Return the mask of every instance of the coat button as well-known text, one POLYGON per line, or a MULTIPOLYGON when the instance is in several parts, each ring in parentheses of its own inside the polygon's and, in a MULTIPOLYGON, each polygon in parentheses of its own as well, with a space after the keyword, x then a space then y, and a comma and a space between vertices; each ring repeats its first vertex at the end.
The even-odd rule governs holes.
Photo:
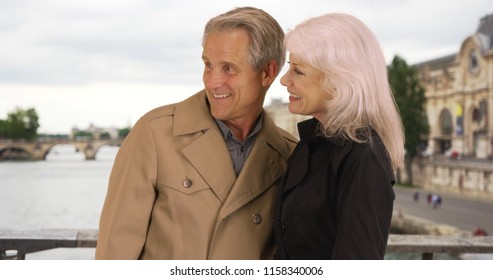
POLYGON ((252 216, 252 222, 255 224, 260 224, 262 220, 262 216, 261 218, 260 214, 255 214, 253 215, 252 216))
POLYGON ((188 188, 192 186, 192 182, 191 180, 187 178, 188 179, 183 180, 182 184, 184 186, 182 187, 188 188))

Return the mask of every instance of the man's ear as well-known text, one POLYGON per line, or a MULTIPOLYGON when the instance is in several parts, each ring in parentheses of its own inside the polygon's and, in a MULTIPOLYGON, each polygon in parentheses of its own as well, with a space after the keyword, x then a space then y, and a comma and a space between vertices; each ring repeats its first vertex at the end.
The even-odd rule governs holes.
POLYGON ((262 71, 262 84, 264 87, 268 87, 272 84, 276 77, 278 73, 277 74, 278 67, 277 63, 273 60, 272 60, 270 61, 269 61, 262 71))

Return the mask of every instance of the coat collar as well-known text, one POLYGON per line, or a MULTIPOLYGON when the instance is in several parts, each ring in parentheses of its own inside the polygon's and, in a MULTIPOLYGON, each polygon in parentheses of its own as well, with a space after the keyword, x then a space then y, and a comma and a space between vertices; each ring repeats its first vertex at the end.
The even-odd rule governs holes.
POLYGON ((177 105, 174 114, 175 119, 174 121, 173 132, 175 136, 194 133, 200 131, 204 131, 216 125, 210 111, 205 92, 205 90, 203 90, 190 97, 177 105))
MULTIPOLYGON (((205 93, 205 89, 201 91, 185 100, 178 105, 175 110, 175 119, 173 128, 173 132, 175 136, 194 133, 201 131, 203 132, 211 128, 215 128, 219 130, 210 112, 210 110, 205 93)), ((280 134, 279 129, 267 112, 263 111, 263 119, 262 128, 257 137, 264 141, 281 155, 287 159, 289 156, 290 152, 285 142, 285 137, 280 134)))
POLYGON ((298 123, 298 130, 300 135, 300 139, 306 139, 311 138, 317 136, 319 136, 326 139, 334 144, 343 147, 346 141, 343 138, 339 137, 327 137, 322 134, 322 125, 317 119, 313 118, 298 123))
POLYGON ((306 120, 298 123, 297 125, 300 137, 300 139, 304 139, 312 137, 318 132, 320 131, 320 128, 321 124, 317 119, 313 118, 306 120))
POLYGON ((321 123, 317 119, 314 118, 298 123, 298 129, 301 140, 296 149, 293 153, 290 159, 290 167, 295 164, 296 168, 291 168, 287 170, 284 180, 282 193, 288 192, 299 184, 308 172, 310 152, 310 142, 315 139, 319 139, 318 145, 331 145, 332 147, 329 155, 327 153, 327 160, 331 161, 331 167, 336 171, 340 163, 350 150, 352 147, 352 142, 345 140, 341 137, 328 137, 322 134, 321 127, 321 123))

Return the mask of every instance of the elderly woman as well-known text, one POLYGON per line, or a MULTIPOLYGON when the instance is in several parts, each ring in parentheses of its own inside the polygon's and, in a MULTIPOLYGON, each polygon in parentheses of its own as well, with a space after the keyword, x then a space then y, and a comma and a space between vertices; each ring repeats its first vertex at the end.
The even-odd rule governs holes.
POLYGON ((275 227, 278 259, 384 259, 395 197, 392 187, 395 182, 393 170, 403 164, 404 146, 402 123, 389 85, 386 63, 379 43, 368 27, 355 17, 346 14, 332 13, 310 19, 300 24, 286 35, 285 42, 289 55, 289 70, 281 79, 281 84, 287 87, 289 94, 289 109, 292 113, 313 116, 310 120, 299 123, 300 141, 290 158, 276 206, 275 227))

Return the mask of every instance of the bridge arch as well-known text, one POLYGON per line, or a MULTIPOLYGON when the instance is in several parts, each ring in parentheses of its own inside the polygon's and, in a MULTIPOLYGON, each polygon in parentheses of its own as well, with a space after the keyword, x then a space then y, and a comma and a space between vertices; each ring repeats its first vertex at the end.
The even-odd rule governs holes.
POLYGON ((120 146, 122 141, 121 139, 110 139, 106 140, 77 141, 65 140, 33 142, 10 142, 6 144, 0 142, 0 160, 6 159, 8 155, 14 155, 14 151, 18 156, 11 159, 21 159, 46 160, 47 156, 54 147, 61 144, 64 144, 73 146, 84 154, 86 160, 95 160, 98 152, 104 146, 120 146), (22 157, 20 156, 22 152, 22 157))
MULTIPOLYGON (((67 146, 71 148, 72 148, 75 152, 77 148, 74 144, 68 143, 55 143, 52 145, 47 147, 46 152, 45 150, 43 157, 42 155, 43 160, 48 160, 48 156, 51 154, 58 154, 59 152, 60 151, 56 148, 61 148, 67 146)), ((82 161, 85 157, 83 154, 81 157, 81 159, 82 161)))
POLYGON ((14 146, 12 145, 13 146, 8 146, 0 148, 0 160, 16 160, 23 159, 27 160, 32 158, 32 156, 29 152, 29 151, 21 147, 14 146))
POLYGON ((74 143, 74 146, 78 149, 84 153, 86 160, 96 160, 96 157, 101 148, 107 146, 111 147, 111 146, 119 146, 119 144, 117 145, 113 142, 109 141, 93 141, 89 142, 84 142, 74 143))

